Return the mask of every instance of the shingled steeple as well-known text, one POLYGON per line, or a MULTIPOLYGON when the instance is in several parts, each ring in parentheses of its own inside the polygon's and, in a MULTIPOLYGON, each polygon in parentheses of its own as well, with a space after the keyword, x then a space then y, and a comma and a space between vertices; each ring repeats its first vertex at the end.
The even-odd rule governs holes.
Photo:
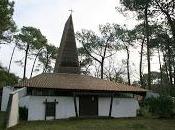
POLYGON ((72 15, 70 15, 65 25, 61 41, 59 49, 57 55, 56 63, 55 64, 54 73, 71 73, 80 74, 80 68, 78 60, 78 54, 76 44, 74 30, 72 18, 72 15))

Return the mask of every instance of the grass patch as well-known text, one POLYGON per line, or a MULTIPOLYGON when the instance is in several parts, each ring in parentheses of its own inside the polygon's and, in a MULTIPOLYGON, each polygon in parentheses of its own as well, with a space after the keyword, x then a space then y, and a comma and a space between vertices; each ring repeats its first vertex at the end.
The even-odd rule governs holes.
MULTIPOLYGON (((16 126, 12 128, 8 129, 11 130, 60 130, 58 129, 63 130, 175 130, 175 119, 162 119, 142 118, 128 118, 126 119, 74 119, 61 120, 49 121, 33 121, 29 122, 25 121, 21 122, 16 126)), ((1 112, 0 113, 0 123, 4 122, 2 121, 2 116, 5 114, 1 112)), ((1 127, 0 127, 0 130, 3 128, 1 127)))
POLYGON ((4 123, 5 115, 7 113, 3 112, 0 111, 0 130, 4 127, 4 123))
POLYGON ((57 129, 66 130, 174 130, 175 128, 175 119, 171 119, 167 120, 163 119, 150 119, 138 118, 135 118, 131 119, 88 119, 70 120, 65 120, 47 121, 43 121, 27 122, 23 122, 17 126, 11 129, 12 130, 59 130, 57 129))

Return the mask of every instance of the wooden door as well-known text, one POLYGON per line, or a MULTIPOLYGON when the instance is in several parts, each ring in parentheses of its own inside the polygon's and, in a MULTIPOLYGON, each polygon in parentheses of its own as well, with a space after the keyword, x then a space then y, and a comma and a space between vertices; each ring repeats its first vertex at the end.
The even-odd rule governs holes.
POLYGON ((99 116, 98 115, 98 97, 96 96, 80 96, 79 99, 79 115, 85 117, 99 116))
POLYGON ((56 106, 55 102, 48 102, 46 103, 46 107, 45 116, 46 120, 55 119, 56 109, 56 108, 55 104, 56 106))

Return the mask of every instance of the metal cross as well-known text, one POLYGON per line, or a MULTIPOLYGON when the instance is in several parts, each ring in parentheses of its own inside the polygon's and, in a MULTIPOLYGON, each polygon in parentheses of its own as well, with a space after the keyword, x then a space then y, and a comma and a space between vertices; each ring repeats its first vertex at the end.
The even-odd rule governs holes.
POLYGON ((71 14, 75 11, 71 9, 69 10, 67 10, 71 12, 71 14))

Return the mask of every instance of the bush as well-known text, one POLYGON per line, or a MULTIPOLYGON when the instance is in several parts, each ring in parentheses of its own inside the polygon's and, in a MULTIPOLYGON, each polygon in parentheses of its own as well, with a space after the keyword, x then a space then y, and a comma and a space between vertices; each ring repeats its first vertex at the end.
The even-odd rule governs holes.
POLYGON ((153 117, 152 116, 152 115, 149 111, 149 110, 148 106, 141 106, 139 110, 138 111, 137 116, 143 116, 147 118, 153 117))
POLYGON ((169 117, 173 116, 174 103, 172 97, 165 96, 161 96, 159 97, 153 97, 146 99, 144 103, 144 107, 147 107, 150 113, 151 111, 152 115, 154 115, 160 117, 169 117))
POLYGON ((28 109, 25 107, 19 107, 19 119, 22 120, 27 120, 28 116, 28 109))

